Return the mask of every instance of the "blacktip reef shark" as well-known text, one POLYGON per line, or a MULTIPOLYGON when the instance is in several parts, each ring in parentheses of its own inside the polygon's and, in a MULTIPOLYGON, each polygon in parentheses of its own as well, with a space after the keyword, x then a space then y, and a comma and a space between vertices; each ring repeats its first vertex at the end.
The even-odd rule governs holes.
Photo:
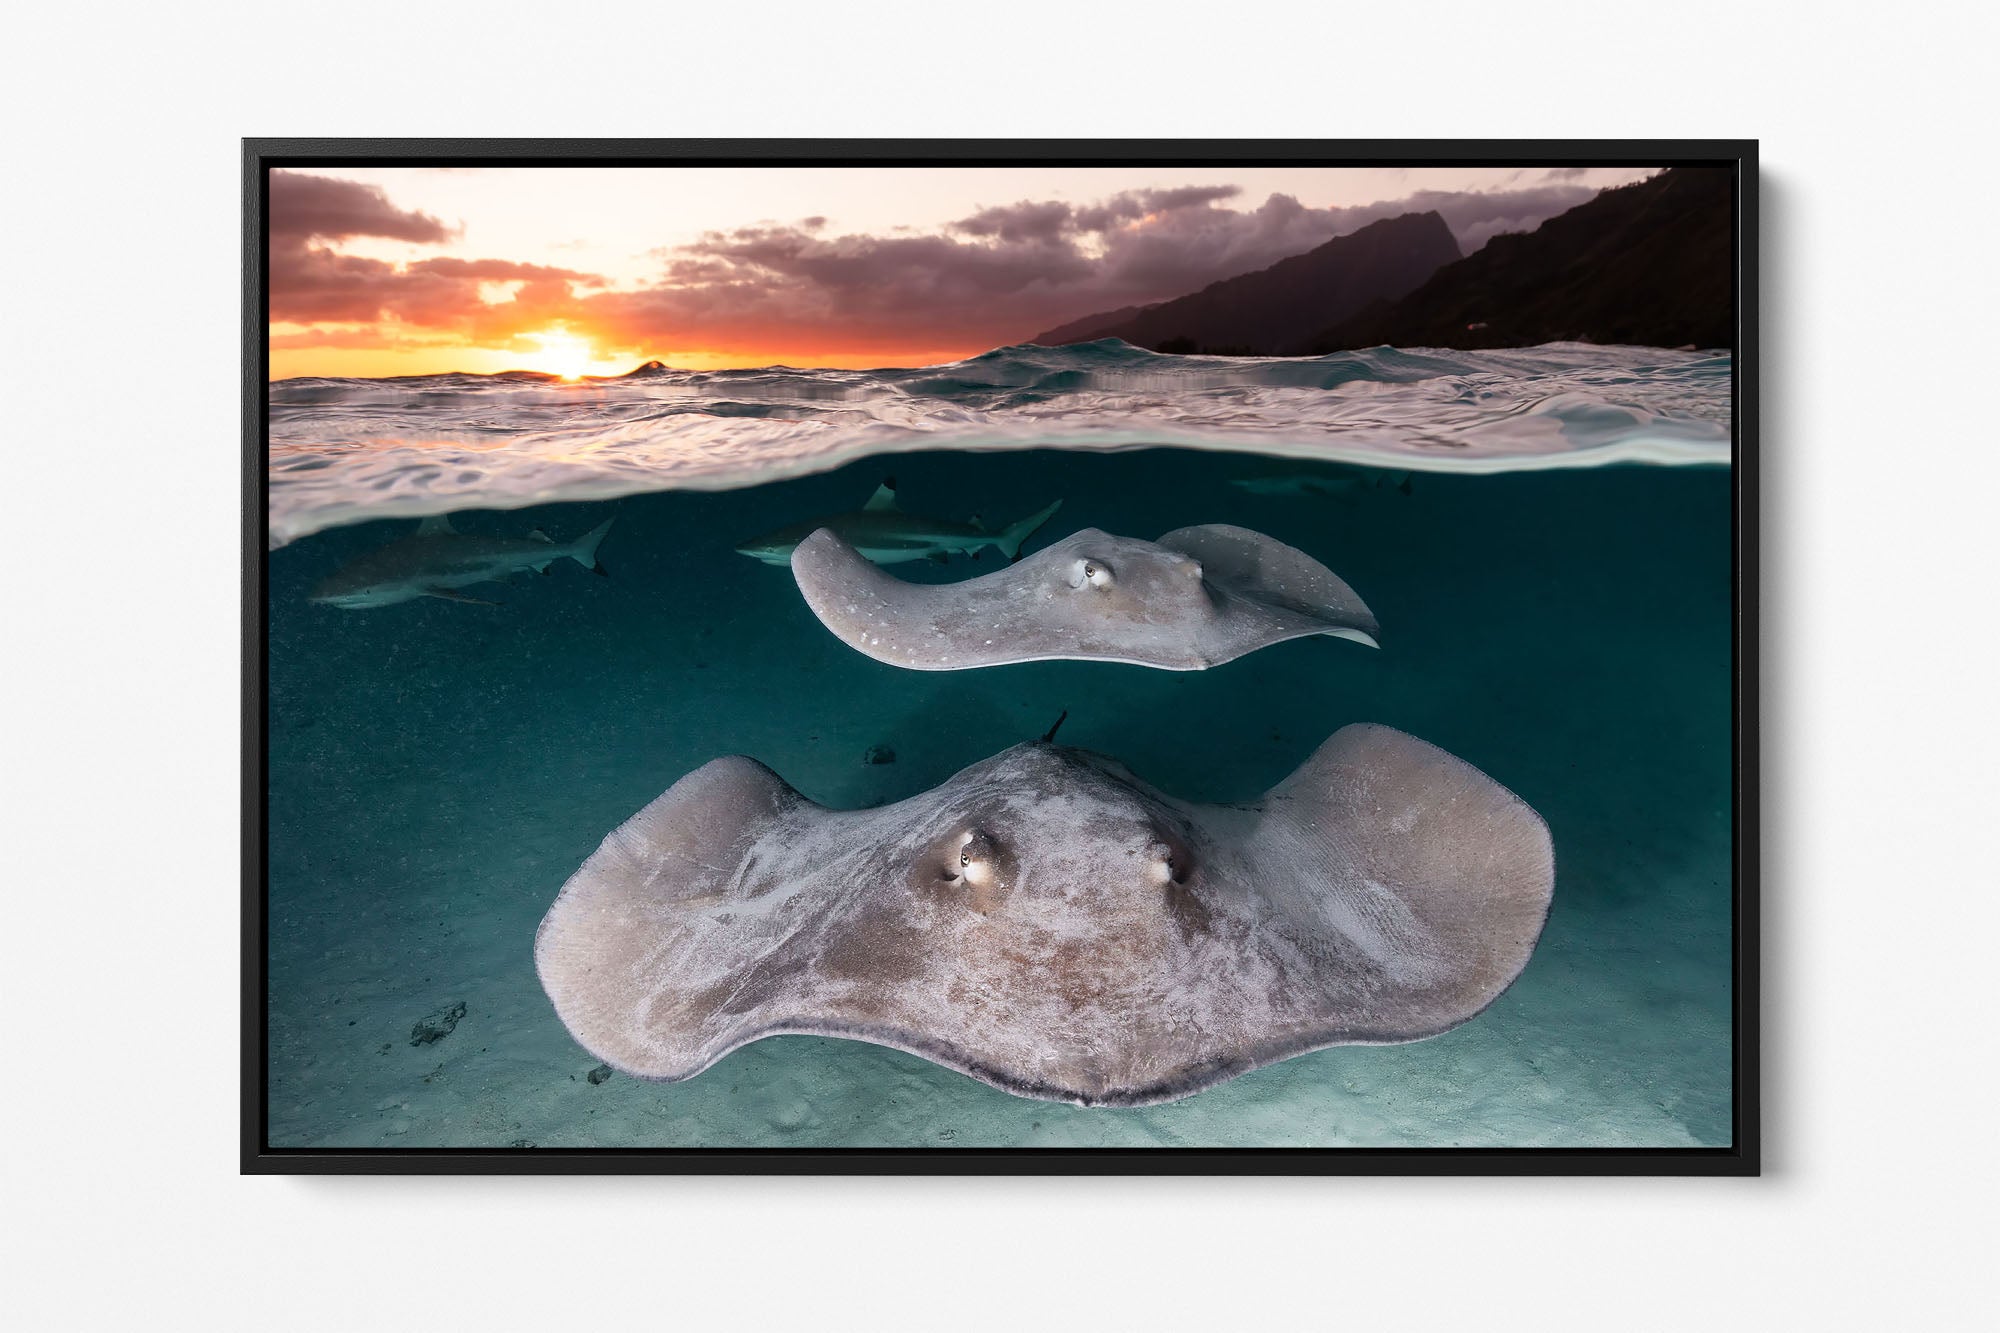
POLYGON ((557 559, 567 558, 602 576, 606 572, 596 557, 597 548, 614 520, 608 519, 572 543, 559 545, 537 528, 526 539, 460 534, 445 515, 424 518, 415 532, 356 559, 321 582, 310 596, 311 601, 344 609, 376 608, 427 596, 487 606, 500 604, 464 595, 455 590, 483 582, 503 580, 528 568, 544 574, 557 559))
POLYGON ((1368 489, 1394 489, 1407 497, 1413 492, 1409 472, 1368 469, 1335 463, 1313 473, 1307 472, 1267 474, 1232 479, 1229 485, 1255 495, 1298 498, 1310 495, 1337 498, 1351 498, 1368 489))
POLYGON ((879 565, 926 559, 942 562, 953 552, 977 558, 987 546, 998 549, 1009 561, 1018 559, 1022 543, 1058 511, 1062 502, 1058 499, 1034 514, 998 531, 987 530, 976 515, 967 522, 918 516, 904 512, 897 503, 894 478, 886 479, 862 509, 791 525, 737 546, 736 551, 768 564, 789 567, 793 550, 807 537, 821 529, 830 529, 869 561, 879 565))

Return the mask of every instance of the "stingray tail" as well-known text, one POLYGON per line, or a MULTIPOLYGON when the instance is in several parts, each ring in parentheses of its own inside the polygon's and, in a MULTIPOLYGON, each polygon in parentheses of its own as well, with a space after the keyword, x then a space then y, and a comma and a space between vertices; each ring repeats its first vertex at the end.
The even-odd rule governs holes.
POLYGON ((598 546, 614 522, 614 518, 605 521, 576 541, 565 553, 584 567, 600 574, 605 572, 597 557, 598 546))
POLYGON ((1061 506, 1062 501, 1058 499, 1036 513, 1003 530, 995 539, 995 543, 1010 561, 1019 559, 1020 549, 1025 540, 1050 519, 1061 506))

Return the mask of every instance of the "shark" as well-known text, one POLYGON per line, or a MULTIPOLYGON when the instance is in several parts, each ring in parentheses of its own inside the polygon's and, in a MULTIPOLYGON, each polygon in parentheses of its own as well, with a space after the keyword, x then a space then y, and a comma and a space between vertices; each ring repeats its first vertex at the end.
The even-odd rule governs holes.
POLYGON ((614 520, 608 519, 572 543, 558 544, 537 528, 526 539, 460 534, 445 515, 423 518, 415 532, 359 557, 323 580, 309 596, 313 602, 349 610, 383 607, 427 596, 491 607, 500 603, 467 596, 456 590, 483 582, 503 580, 528 568, 544 574, 557 559, 571 559, 601 576, 606 573, 596 556, 598 546, 614 520))
POLYGON ((738 552, 767 564, 789 567, 793 550, 805 539, 821 529, 830 529, 865 558, 879 565, 927 559, 942 563, 953 552, 977 558, 987 546, 997 549, 1010 561, 1019 559, 1021 544, 1055 514, 1063 502, 1059 499, 1014 524, 997 531, 987 529, 976 515, 966 522, 909 515, 898 506, 894 478, 886 479, 862 509, 787 526, 736 547, 738 552))
POLYGON ((1233 479, 1228 484, 1255 495, 1296 498, 1311 495, 1339 498, 1350 498, 1367 489, 1393 488, 1408 497, 1413 490, 1408 472, 1371 470, 1336 464, 1314 473, 1269 474, 1233 479))

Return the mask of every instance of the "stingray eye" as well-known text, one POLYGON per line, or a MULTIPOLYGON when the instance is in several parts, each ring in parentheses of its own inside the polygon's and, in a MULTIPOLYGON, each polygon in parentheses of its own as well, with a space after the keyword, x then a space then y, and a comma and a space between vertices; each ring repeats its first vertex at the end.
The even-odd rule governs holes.
POLYGON ((1176 838, 1163 837, 1152 849, 1148 873, 1155 882, 1162 885, 1186 883, 1193 868, 1192 856, 1188 848, 1176 838))
POLYGON ((930 897, 985 916, 999 905, 1018 880, 1018 866, 1013 848, 979 828, 961 825, 944 831, 910 864, 908 886, 921 897, 930 897))
POLYGON ((1077 560, 1072 569, 1071 586, 1078 588, 1090 587, 1101 588, 1109 587, 1113 582, 1113 575, 1109 566, 1101 560, 1092 558, 1077 560))
POLYGON ((975 887, 991 883, 995 879, 998 850, 992 839, 975 829, 961 835, 955 858, 956 864, 948 870, 947 878, 975 887))

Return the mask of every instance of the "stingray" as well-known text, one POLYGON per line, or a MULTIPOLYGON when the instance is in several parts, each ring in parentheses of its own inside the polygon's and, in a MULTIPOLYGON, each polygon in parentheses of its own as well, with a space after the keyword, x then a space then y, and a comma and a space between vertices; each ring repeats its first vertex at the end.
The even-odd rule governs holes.
POLYGON ((1311 557, 1266 535, 1227 524, 1182 527, 1151 542, 1084 529, 999 572, 951 584, 910 584, 880 570, 831 530, 818 531, 799 544, 791 559, 795 578, 812 611, 842 642, 879 661, 918 670, 953 670, 1049 659, 1105 660, 1175 670, 1203 670, 1283 640, 1326 634, 1377 646, 1378 621, 1351 587, 1311 557))
POLYGON ((1554 881, 1545 823, 1521 800, 1461 759, 1386 726, 1354 725, 1335 733, 1302 767, 1251 805, 1195 805, 1162 794, 1110 758, 1044 741, 1013 747, 906 801, 856 812, 823 809, 749 757, 719 758, 689 774, 610 835, 564 886, 537 931, 536 968, 563 1024, 594 1057, 641 1079, 692 1078, 734 1049, 772 1034, 814 1034, 866 1041, 912 1053, 1021 1096, 1100 1106, 1140 1106, 1185 1096, 1276 1061, 1335 1044, 1408 1042, 1450 1030, 1490 1005, 1524 968, 1544 923, 1554 881))

